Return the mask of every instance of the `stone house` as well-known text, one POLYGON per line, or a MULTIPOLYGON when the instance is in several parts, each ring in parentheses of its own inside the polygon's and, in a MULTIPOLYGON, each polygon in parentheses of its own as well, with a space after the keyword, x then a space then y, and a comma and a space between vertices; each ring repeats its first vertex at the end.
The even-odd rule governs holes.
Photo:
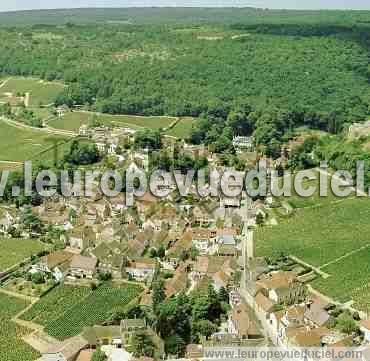
POLYGON ((215 239, 213 238, 212 237, 210 231, 207 229, 202 228, 192 229, 192 243, 193 245, 199 252, 202 255, 208 254, 211 248, 214 244, 215 239))
POLYGON ((65 251, 57 251, 47 255, 43 256, 37 264, 31 266, 30 273, 39 272, 45 273, 47 274, 51 274, 56 281, 59 282, 63 279, 69 269, 70 263, 75 254, 65 251))
POLYGON ((236 335, 240 340, 256 339, 261 337, 260 333, 255 322, 251 320, 248 311, 247 307, 243 302, 241 304, 233 308, 228 320, 228 333, 236 335))
POLYGON ((74 277, 81 278, 85 278, 92 279, 96 272, 96 268, 98 260, 95 258, 91 257, 87 257, 79 255, 74 255, 71 261, 70 268, 70 275, 74 277))
POLYGON ((131 344, 132 336, 136 334, 134 333, 146 331, 147 327, 146 323, 144 319, 125 319, 121 321, 120 325, 120 329, 123 339, 125 347, 131 344))
POLYGON ((304 285, 296 279, 296 275, 292 272, 278 271, 276 272, 271 272, 267 274, 264 274, 257 280, 256 285, 257 289, 261 290, 265 295, 267 297, 275 303, 288 305, 300 303, 300 302, 305 300, 306 294, 306 289, 304 285))
POLYGON ((126 273, 130 275, 133 278, 138 281, 144 282, 145 281, 150 281, 153 277, 155 272, 156 266, 156 261, 152 259, 148 258, 139 258, 134 260, 130 260, 128 264, 125 268, 126 273))
POLYGON ((122 335, 120 326, 100 326, 94 325, 96 326, 85 328, 83 332, 83 337, 87 340, 89 348, 95 349, 102 346, 107 345, 112 346, 116 348, 122 348, 123 344, 122 335))
POLYGON ((91 251, 91 254, 98 259, 98 271, 102 273, 110 273, 113 278, 122 278, 125 264, 127 263, 127 257, 123 253, 122 248, 120 244, 116 242, 110 243, 102 243, 95 248, 95 249, 91 251))

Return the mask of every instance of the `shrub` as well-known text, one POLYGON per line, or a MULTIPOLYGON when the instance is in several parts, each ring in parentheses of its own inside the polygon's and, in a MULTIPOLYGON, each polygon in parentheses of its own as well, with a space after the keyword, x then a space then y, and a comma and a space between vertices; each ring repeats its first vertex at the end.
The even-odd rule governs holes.
POLYGON ((34 284, 41 284, 45 282, 44 276, 41 272, 37 272, 37 273, 32 274, 31 279, 34 284))

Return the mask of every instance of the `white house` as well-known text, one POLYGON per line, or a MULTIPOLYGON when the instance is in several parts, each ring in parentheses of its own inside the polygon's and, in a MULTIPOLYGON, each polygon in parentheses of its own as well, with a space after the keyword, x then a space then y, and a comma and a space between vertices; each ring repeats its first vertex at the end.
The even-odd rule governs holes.
POLYGON ((101 142, 96 142, 95 144, 99 152, 101 152, 101 153, 105 152, 106 146, 106 144, 101 142))
POLYGON ((67 270, 70 262, 74 254, 69 252, 63 251, 57 251, 52 253, 41 258, 40 262, 32 266, 30 272, 31 273, 39 272, 51 274, 58 283, 64 278, 64 274, 67 270))
POLYGON ((137 281, 142 281, 151 280, 153 277, 155 272, 156 264, 155 260, 148 258, 140 258, 130 262, 128 266, 125 269, 126 272, 137 281))
POLYGON ((235 136, 233 139, 233 144, 234 148, 239 149, 244 149, 249 150, 253 149, 253 137, 241 136, 235 136))
POLYGON ((201 255, 205 255, 208 254, 213 243, 211 237, 209 230, 207 229, 200 228, 200 229, 193 230, 192 235, 192 243, 194 247, 198 250, 201 255))
POLYGON ((15 220, 14 219, 9 212, 6 212, 4 216, 0 219, 0 233, 7 233, 10 229, 14 223, 15 220))
POLYGON ((90 136, 91 132, 88 126, 89 125, 84 124, 80 126, 79 131, 79 135, 85 137, 86 137, 90 136))

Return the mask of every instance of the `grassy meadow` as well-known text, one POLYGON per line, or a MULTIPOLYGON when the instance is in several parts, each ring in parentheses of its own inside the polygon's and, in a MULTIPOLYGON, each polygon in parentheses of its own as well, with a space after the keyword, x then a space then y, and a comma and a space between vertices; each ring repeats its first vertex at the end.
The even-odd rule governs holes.
POLYGON ((29 257, 36 254, 41 251, 45 249, 45 245, 37 240, 25 239, 13 239, 0 239, 0 250, 1 248, 0 257, 0 272, 5 270, 29 257))
POLYGON ((63 142, 64 138, 60 136, 57 137, 42 131, 16 127, 0 121, 0 161, 12 161, 21 162, 27 160, 33 159, 36 155, 52 146, 54 141, 63 142))
POLYGON ((86 112, 77 111, 65 114, 62 118, 53 118, 49 123, 49 126, 58 129, 77 131, 82 124, 91 125, 95 121, 101 124, 109 126, 126 127, 134 129, 147 128, 154 129, 165 128, 175 121, 175 118, 169 117, 148 117, 142 116, 120 115, 97 114, 86 112))
POLYGON ((191 135, 192 126, 196 120, 193 118, 187 117, 185 118, 181 118, 174 127, 167 131, 166 134, 177 138, 186 139, 191 135))
POLYGON ((39 79, 33 78, 11 77, 0 89, 0 95, 4 95, 4 93, 12 93, 13 96, 20 94, 30 93, 30 99, 29 106, 33 107, 37 107, 41 104, 46 105, 53 103, 58 95, 60 94, 64 87, 64 85, 60 83, 54 82, 49 82, 43 81, 39 79))

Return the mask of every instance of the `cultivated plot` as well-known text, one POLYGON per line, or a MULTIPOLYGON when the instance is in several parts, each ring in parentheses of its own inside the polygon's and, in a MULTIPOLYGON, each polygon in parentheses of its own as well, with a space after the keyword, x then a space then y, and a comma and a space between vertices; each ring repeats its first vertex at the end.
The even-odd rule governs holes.
POLYGON ((154 129, 165 128, 171 125, 177 119, 170 117, 159 117, 123 115, 118 115, 98 114, 87 112, 76 111, 65 114, 63 117, 53 119, 49 122, 49 126, 58 129, 74 131, 78 131, 81 125, 91 125, 95 123, 109 126, 126 127, 134 129, 147 128, 154 129))
POLYGON ((58 142, 63 142, 64 138, 60 136, 57 137, 44 131, 30 129, 23 127, 17 127, 6 123, 0 120, 0 161, 15 161, 20 162, 34 158, 36 155, 52 146, 56 140, 58 142))
POLYGON ((112 284, 105 284, 92 291, 90 288, 84 287, 60 286, 50 292, 45 296, 21 317, 25 320, 35 322, 45 326, 45 331, 50 335, 61 340, 77 335, 86 327, 101 323, 109 317, 110 312, 119 307, 123 307, 142 292, 143 289, 139 286, 128 284, 123 284, 119 286, 115 286, 112 284))
POLYGON ((64 89, 64 85, 60 83, 54 82, 47 82, 39 79, 33 78, 12 77, 5 80, 5 84, 0 88, 0 98, 6 101, 7 97, 10 99, 16 97, 24 97, 27 106, 37 107, 41 105, 49 105, 55 102, 56 98, 64 89), (26 96, 28 92, 28 96, 26 96))
POLYGON ((13 238, 9 239, 7 238, 5 239, 0 239, 0 272, 5 270, 21 262, 32 255, 35 255, 40 252, 46 248, 44 244, 37 240, 29 239, 17 239, 13 238))
POLYGON ((27 307, 28 303, 26 301, 0 293, 0 325, 1 323, 0 332, 0 360, 9 361, 28 361, 37 359, 40 355, 21 339, 22 337, 32 332, 23 327, 21 327, 11 320, 15 316, 20 312, 27 307))
POLYGON ((281 219, 279 225, 270 227, 266 226, 259 229, 256 235, 256 251, 259 256, 276 257, 281 254, 292 255, 328 274, 328 278, 319 278, 313 283, 321 292, 339 300, 348 300, 352 299, 362 308, 368 303, 358 289, 362 287, 368 290, 367 286, 370 282, 369 270, 370 260, 370 241, 369 237, 370 227, 368 220, 370 216, 370 198, 350 198, 339 202, 335 201, 320 206, 297 210, 290 218, 281 219))
POLYGON ((176 123, 177 124, 165 133, 168 135, 173 136, 177 138, 186 139, 190 137, 192 128, 196 120, 194 118, 186 117, 187 118, 182 118, 176 123))

